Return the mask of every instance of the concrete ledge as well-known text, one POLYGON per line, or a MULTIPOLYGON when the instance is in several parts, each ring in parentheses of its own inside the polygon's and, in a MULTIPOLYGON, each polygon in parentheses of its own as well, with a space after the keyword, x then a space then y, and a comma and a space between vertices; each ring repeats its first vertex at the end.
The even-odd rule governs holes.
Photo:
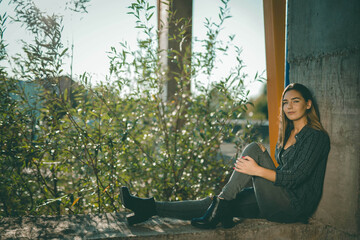
POLYGON ((128 226, 125 220, 125 213, 109 213, 105 214, 74 215, 64 216, 45 216, 13 218, 4 218, 0 220, 0 239, 108 239, 195 239, 199 240, 204 239, 208 240, 213 239, 342 239, 359 239, 359 236, 351 235, 313 221, 308 224, 285 224, 275 223, 260 219, 254 219, 238 220, 236 226, 231 229, 224 229, 220 227, 214 230, 203 230, 197 229, 191 226, 189 221, 185 221, 174 219, 154 217, 146 222, 135 226, 128 226))

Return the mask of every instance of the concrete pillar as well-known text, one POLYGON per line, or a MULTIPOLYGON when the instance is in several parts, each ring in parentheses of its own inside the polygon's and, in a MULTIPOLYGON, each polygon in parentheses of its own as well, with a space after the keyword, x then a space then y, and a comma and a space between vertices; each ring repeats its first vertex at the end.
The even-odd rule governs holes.
POLYGON ((319 105, 322 123, 330 135, 331 143, 331 149, 328 161, 324 186, 323 196, 315 216, 317 220, 351 234, 360 234, 360 140, 360 29, 360 1, 356 0, 339 1, 335 0, 288 0, 288 49, 290 68, 290 82, 298 82, 307 86, 313 91, 319 105))
POLYGON ((168 101, 174 98, 174 95, 181 89, 190 91, 191 61, 191 48, 192 26, 192 0, 158 0, 157 4, 158 8, 158 21, 159 37, 160 61, 162 65, 162 70, 164 78, 164 88, 163 99, 168 101))
MULTIPOLYGON (((264 14, 265 37, 266 49, 266 56, 267 78, 267 86, 269 129, 270 150, 272 158, 274 156, 276 144, 278 136, 278 116, 280 109, 280 103, 282 92, 284 88, 284 77, 285 69, 284 65, 285 61, 285 24, 286 0, 263 0, 264 14)), ((275 159, 273 159, 276 165, 275 159)))

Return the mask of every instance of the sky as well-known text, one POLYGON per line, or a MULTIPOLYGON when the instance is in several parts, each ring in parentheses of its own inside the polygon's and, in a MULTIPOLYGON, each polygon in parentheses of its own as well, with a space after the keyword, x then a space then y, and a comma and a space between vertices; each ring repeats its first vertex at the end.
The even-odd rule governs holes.
MULTIPOLYGON (((135 18, 127 13, 132 0, 91 0, 87 9, 88 13, 82 14, 69 11, 62 11, 65 0, 34 0, 35 4, 43 11, 49 14, 54 13, 64 15, 64 28, 62 36, 64 45, 70 49, 72 44, 74 45, 73 60, 73 74, 77 76, 86 72, 92 75, 93 81, 104 79, 109 73, 109 59, 107 54, 112 46, 117 47, 120 42, 127 41, 134 50, 138 32, 135 26, 135 18)), ((229 4, 232 18, 226 20, 220 37, 227 37, 235 33, 235 45, 242 48, 242 58, 246 67, 243 71, 249 75, 246 82, 251 96, 257 96, 260 92, 263 84, 252 81, 257 71, 261 73, 266 70, 265 55, 264 25, 262 0, 231 0, 229 4)), ((193 0, 193 37, 203 39, 206 32, 204 25, 205 17, 218 21, 219 6, 221 6, 221 0, 193 0)), ((20 40, 31 40, 31 36, 18 24, 12 22, 8 19, 4 38, 8 45, 7 50, 9 57, 21 51, 20 40)), ((224 75, 234 63, 234 55, 230 53, 228 57, 222 57, 222 64, 217 65, 213 78, 218 79, 225 76, 224 75)), ((11 16, 12 12, 7 0, 3 0, 0 4, 0 14, 6 13, 11 16)), ((70 57, 63 71, 70 74, 70 57)), ((148 0, 151 5, 156 5, 156 0, 148 0)), ((156 11, 153 20, 156 25, 156 11)), ((197 46, 192 47, 196 50, 197 46)))

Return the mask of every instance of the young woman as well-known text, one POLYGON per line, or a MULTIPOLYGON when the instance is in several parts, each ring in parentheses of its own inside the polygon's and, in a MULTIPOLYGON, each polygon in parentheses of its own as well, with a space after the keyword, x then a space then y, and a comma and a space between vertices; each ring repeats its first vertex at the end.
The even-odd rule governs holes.
POLYGON ((275 158, 279 165, 277 169, 263 145, 255 143, 249 144, 244 150, 241 157, 236 161, 233 173, 219 195, 212 198, 208 197, 200 200, 179 201, 171 202, 157 202, 152 198, 145 199, 132 196, 127 187, 122 187, 120 195, 124 207, 133 211, 135 215, 127 219, 130 225, 145 221, 154 215, 190 220, 193 226, 201 228, 214 228, 221 222, 224 228, 234 227, 233 217, 248 218, 264 218, 272 221, 288 223, 293 222, 306 222, 316 209, 321 197, 327 159, 330 148, 330 141, 328 135, 320 123, 317 107, 309 90, 303 85, 294 83, 287 86, 282 95, 279 130, 279 136, 275 153, 275 158), (244 188, 251 180, 253 188, 244 188))

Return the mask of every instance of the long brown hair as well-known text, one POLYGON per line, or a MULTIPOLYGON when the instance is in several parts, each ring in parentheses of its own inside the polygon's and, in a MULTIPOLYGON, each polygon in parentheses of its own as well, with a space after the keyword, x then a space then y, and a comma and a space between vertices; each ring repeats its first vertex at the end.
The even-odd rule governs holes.
POLYGON ((283 147, 285 139, 286 130, 293 127, 293 122, 287 118, 283 110, 283 106, 282 101, 284 97, 285 93, 291 90, 295 90, 300 93, 307 103, 310 99, 312 103, 311 108, 306 110, 307 122, 307 126, 322 131, 326 133, 326 131, 321 124, 320 119, 318 108, 316 103, 309 89, 303 85, 298 83, 290 83, 284 90, 282 94, 280 106, 281 106, 279 120, 279 130, 278 141, 277 143, 279 147, 283 147))

